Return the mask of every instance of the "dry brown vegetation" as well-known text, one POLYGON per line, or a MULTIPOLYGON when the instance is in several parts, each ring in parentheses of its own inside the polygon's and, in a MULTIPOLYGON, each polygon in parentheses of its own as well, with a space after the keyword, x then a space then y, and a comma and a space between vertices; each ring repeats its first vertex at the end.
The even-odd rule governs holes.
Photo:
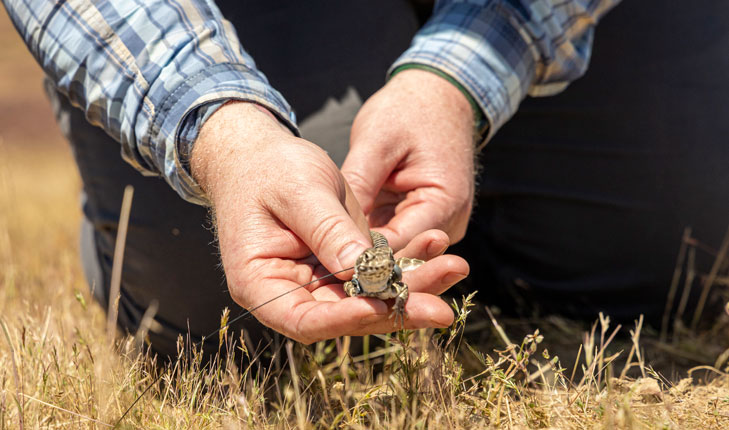
MULTIPOLYGON (((222 359, 202 368, 198 354, 181 354, 179 360, 157 368, 149 358, 138 353, 131 338, 110 338, 105 331, 105 315, 90 297, 78 262, 79 181, 69 151, 61 142, 40 91, 40 74, 1 17, 0 38, 5 55, 0 65, 0 149, 0 429, 108 429, 157 376, 161 378, 117 427, 125 429, 350 427, 365 428, 729 428, 728 325, 724 312, 703 316, 715 320, 698 333, 677 325, 678 336, 662 340, 659 335, 637 322, 633 327, 618 328, 604 316, 591 328, 557 318, 528 321, 468 318, 469 300, 457 301, 458 322, 449 330, 399 333, 365 354, 349 355, 348 339, 320 343, 307 348, 289 343, 271 351, 275 356, 267 366, 251 352, 240 348, 236 333, 223 333, 228 349, 237 351, 236 358, 222 359)), ((716 288, 726 288, 726 263, 717 266, 716 288)), ((686 260, 695 246, 687 246, 686 260)))
MULTIPOLYGON (((110 428, 147 385, 162 371, 162 378, 122 422, 118 428, 302 428, 306 427, 427 428, 485 428, 724 428, 729 426, 729 381, 725 374, 726 323, 722 315, 713 329, 675 342, 660 343, 655 332, 644 345, 641 341, 642 326, 621 329, 633 336, 614 337, 618 330, 604 317, 585 333, 577 324, 553 318, 535 322, 500 321, 509 333, 490 320, 467 322, 468 300, 458 303, 459 320, 450 330, 401 333, 367 355, 348 355, 348 339, 320 343, 308 348, 290 344, 270 350, 278 356, 268 366, 243 349, 237 349, 237 358, 218 361, 202 368, 197 354, 181 354, 180 360, 158 369, 149 358, 138 354, 131 337, 110 339, 105 330, 105 316, 89 295, 78 263, 76 239, 79 211, 76 196, 79 184, 69 153, 61 146, 30 150, 4 144, 0 148, 0 412, 0 428, 110 428), (677 370, 667 377, 651 366, 651 355, 665 363, 699 366, 689 372, 677 370), (470 345, 468 333, 487 330, 493 332, 490 344, 470 345), (557 349, 567 351, 564 360, 548 352, 557 349), (513 345, 507 337, 517 334, 524 338, 513 345), (564 338, 572 342, 571 350, 564 346, 564 338), (546 336, 532 329, 538 324, 546 336)), ((225 333, 229 350, 237 348, 236 333, 225 333)))

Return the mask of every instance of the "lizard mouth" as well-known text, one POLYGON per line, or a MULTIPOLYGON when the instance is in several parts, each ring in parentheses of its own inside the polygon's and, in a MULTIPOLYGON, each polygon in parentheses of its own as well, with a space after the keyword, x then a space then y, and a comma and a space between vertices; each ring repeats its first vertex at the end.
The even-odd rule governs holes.
POLYGON ((394 264, 386 264, 381 266, 375 267, 363 267, 358 270, 358 276, 361 278, 376 279, 380 278, 384 275, 388 275, 392 272, 394 268, 394 264))

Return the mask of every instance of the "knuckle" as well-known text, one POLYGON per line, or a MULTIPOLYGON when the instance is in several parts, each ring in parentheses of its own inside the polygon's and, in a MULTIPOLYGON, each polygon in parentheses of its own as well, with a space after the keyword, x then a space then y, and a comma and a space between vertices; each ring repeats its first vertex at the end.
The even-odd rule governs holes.
POLYGON ((225 270, 226 281, 231 299, 244 308, 247 309, 257 304, 251 302, 251 295, 248 286, 258 284, 262 278, 261 275, 265 273, 265 268, 252 261, 242 265, 246 270, 238 270, 227 268, 225 270))
POLYGON ((370 188, 368 177, 358 170, 349 170, 343 173, 347 181, 354 191, 355 190, 365 192, 370 188))
POLYGON ((246 296, 244 292, 243 293, 243 288, 229 286, 229 293, 233 301, 245 309, 249 309, 251 306, 247 305, 246 301, 246 296))
POLYGON ((337 214, 332 214, 328 215, 325 215, 314 228, 311 235, 311 243, 314 248, 313 251, 318 255, 327 244, 333 243, 337 243, 336 238, 331 236, 338 234, 337 233, 342 225, 343 227, 348 221, 343 215, 337 214))
MULTIPOLYGON (((344 201, 346 194, 345 182, 344 178, 334 163, 329 158, 327 163, 317 163, 314 167, 314 169, 317 174, 313 179, 315 183, 334 191, 335 194, 340 201, 344 201)), ((309 177, 309 181, 313 180, 309 177)))
POLYGON ((465 237, 466 231, 466 225, 462 224, 458 226, 457 226, 450 236, 449 240, 450 238, 451 243, 455 243, 460 241, 465 237))
POLYGON ((302 311, 300 306, 294 306, 289 313, 281 318, 279 326, 281 327, 280 331, 286 336, 302 344, 308 345, 321 340, 319 333, 313 332, 307 325, 305 321, 308 311, 302 311))
POLYGON ((230 298, 245 309, 249 309, 252 304, 246 292, 245 283, 239 281, 228 277, 228 293, 230 294, 230 298))
POLYGON ((251 302, 250 294, 247 291, 245 281, 241 281, 236 279, 231 279, 231 276, 226 276, 227 280, 229 294, 232 300, 243 308, 247 310, 252 308, 256 304, 251 302))
MULTIPOLYGON (((378 189, 376 178, 374 179, 375 175, 366 175, 361 172, 350 172, 349 176, 345 176, 348 185, 354 198, 355 198, 364 212, 369 213, 373 210, 378 194, 382 191, 378 189)), ((346 188, 345 190, 345 197, 346 195, 346 188)))

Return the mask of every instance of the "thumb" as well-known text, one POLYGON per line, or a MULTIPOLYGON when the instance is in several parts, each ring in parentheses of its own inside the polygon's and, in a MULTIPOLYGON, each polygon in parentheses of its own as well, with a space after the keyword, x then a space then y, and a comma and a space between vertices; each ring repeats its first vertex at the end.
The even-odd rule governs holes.
POLYGON ((384 157, 377 154, 371 150, 369 145, 361 144, 352 146, 342 166, 341 171, 347 182, 350 186, 363 211, 368 214, 373 210, 375 200, 381 188, 391 173, 397 163, 392 161, 391 157, 384 157))
POLYGON ((353 266, 357 257, 367 248, 372 247, 366 219, 358 203, 349 187, 345 183, 344 194, 341 198, 335 193, 327 189, 310 190, 305 199, 289 199, 286 207, 274 214, 301 239, 327 269, 332 272, 340 271, 353 266))

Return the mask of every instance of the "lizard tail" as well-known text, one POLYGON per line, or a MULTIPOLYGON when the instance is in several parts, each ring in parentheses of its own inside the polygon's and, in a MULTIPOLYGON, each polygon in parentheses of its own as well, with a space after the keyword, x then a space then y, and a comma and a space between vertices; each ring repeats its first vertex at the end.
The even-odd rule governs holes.
POLYGON ((374 248, 385 248, 389 247, 389 244, 385 236, 378 232, 370 230, 370 234, 373 244, 374 248))

